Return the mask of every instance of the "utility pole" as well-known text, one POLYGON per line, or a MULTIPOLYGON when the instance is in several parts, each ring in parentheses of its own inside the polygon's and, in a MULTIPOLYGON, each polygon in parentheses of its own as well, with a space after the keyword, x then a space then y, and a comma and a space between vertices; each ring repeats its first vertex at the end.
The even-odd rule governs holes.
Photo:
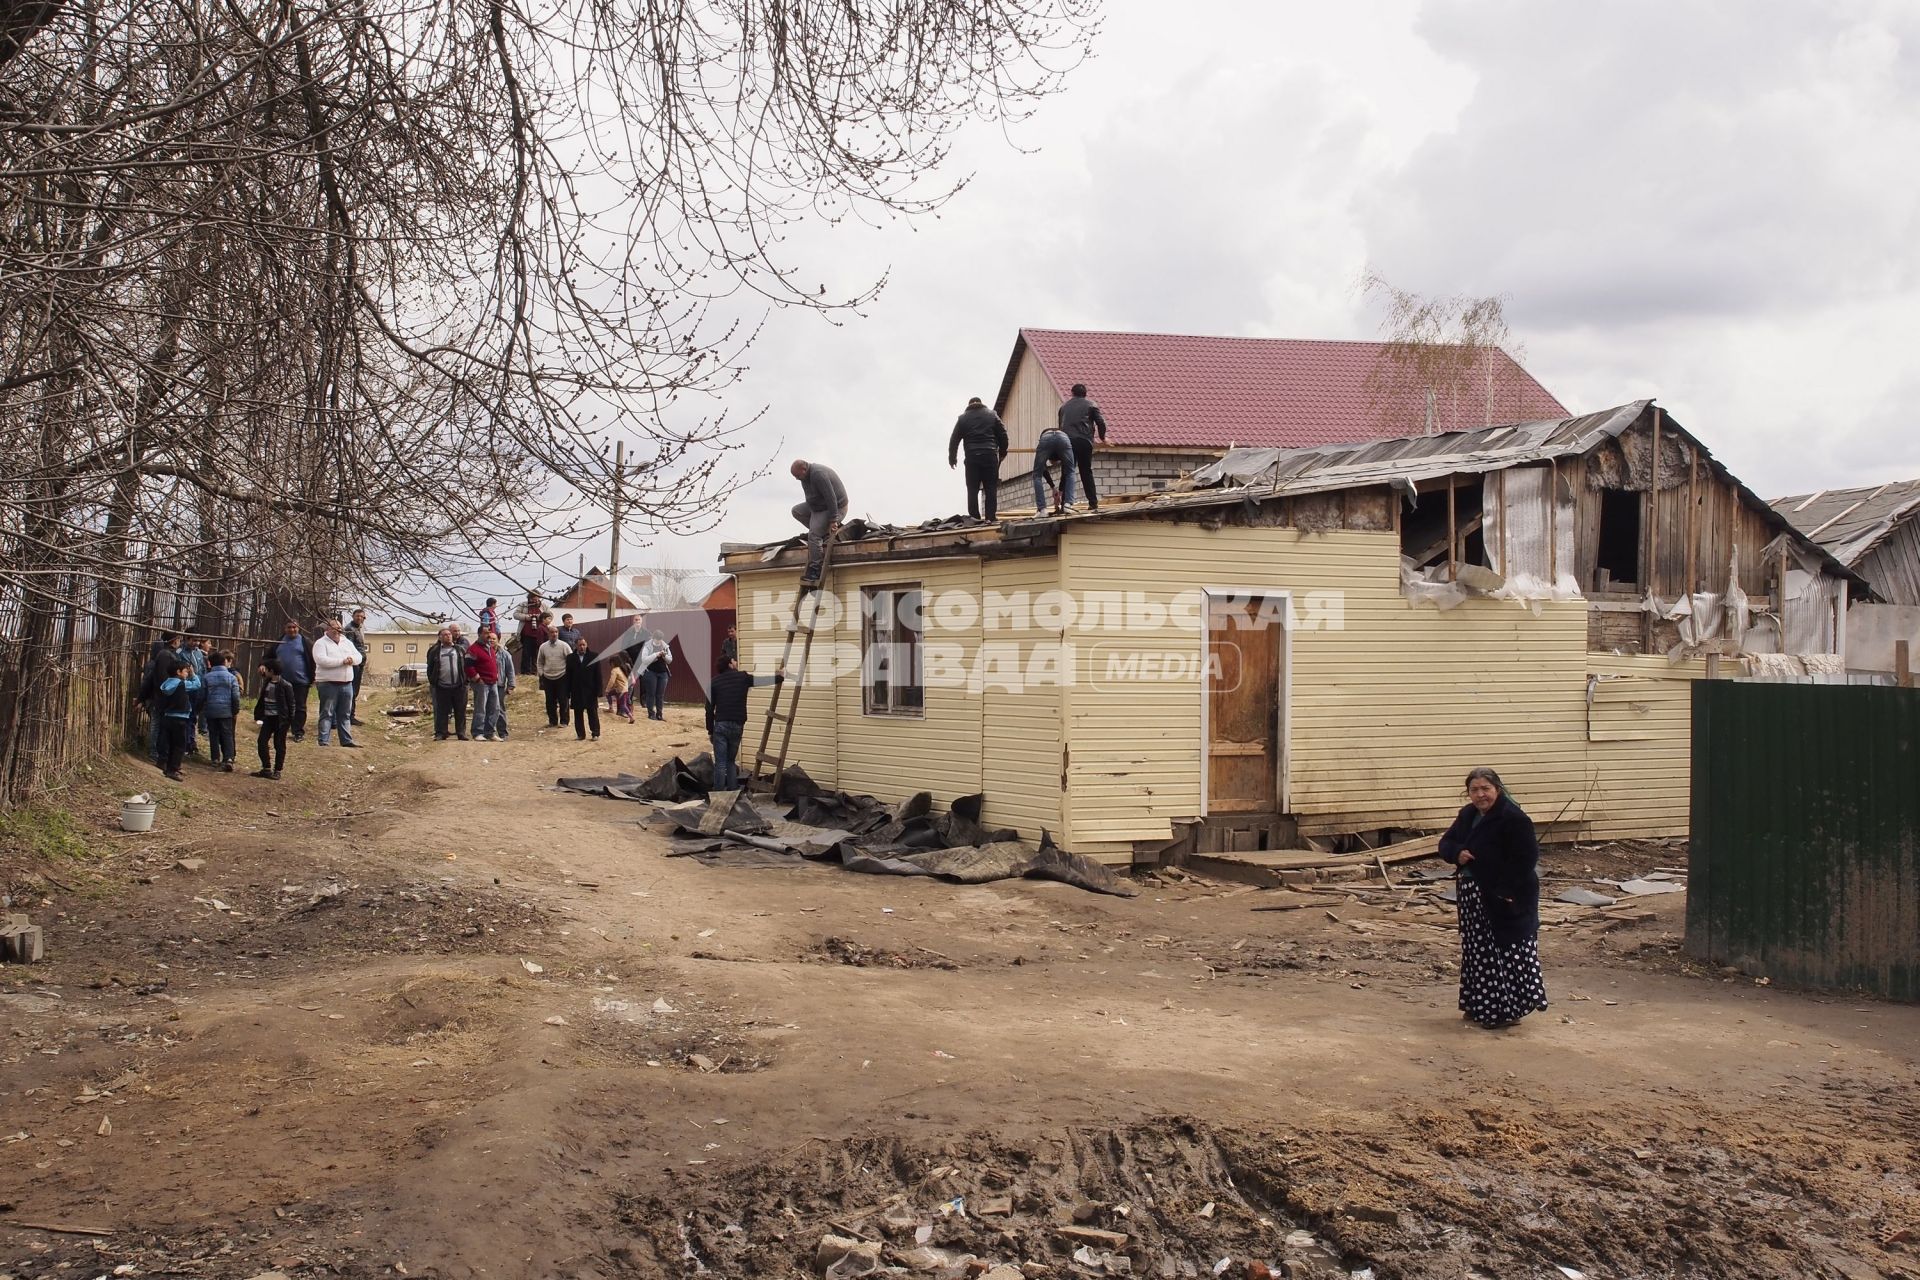
POLYGON ((612 508, 610 561, 607 576, 607 618, 615 617, 615 598, 620 552, 623 488, 624 458, 624 441, 617 441, 616 446, 612 508))

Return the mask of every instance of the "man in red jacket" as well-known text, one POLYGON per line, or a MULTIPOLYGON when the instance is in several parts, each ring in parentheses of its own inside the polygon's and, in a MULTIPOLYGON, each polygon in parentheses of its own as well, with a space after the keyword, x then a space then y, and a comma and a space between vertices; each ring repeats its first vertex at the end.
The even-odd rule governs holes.
POLYGON ((471 721, 476 741, 493 741, 492 727, 503 715, 500 686, 500 666, 496 655, 488 642, 490 636, 482 635, 468 650, 466 668, 472 691, 471 721))

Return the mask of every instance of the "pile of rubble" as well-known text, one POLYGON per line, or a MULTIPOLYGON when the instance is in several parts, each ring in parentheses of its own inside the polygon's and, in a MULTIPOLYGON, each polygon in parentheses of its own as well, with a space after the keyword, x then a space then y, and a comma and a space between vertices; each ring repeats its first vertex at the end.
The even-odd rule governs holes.
POLYGON ((1131 897, 1138 888, 1100 864, 1059 849, 1044 830, 1036 847, 1021 840, 1016 830, 987 828, 982 822, 984 794, 959 797, 943 812, 934 812, 930 793, 920 792, 891 807, 871 796, 821 789, 796 765, 785 770, 771 802, 740 791, 712 791, 712 759, 704 753, 690 761, 672 758, 646 780, 628 775, 557 779, 561 789, 648 803, 655 811, 653 821, 677 835, 669 856, 693 856, 707 862, 752 866, 796 865, 800 860, 834 863, 860 873, 934 877, 962 884, 1015 878, 1051 879, 1100 893, 1131 897))

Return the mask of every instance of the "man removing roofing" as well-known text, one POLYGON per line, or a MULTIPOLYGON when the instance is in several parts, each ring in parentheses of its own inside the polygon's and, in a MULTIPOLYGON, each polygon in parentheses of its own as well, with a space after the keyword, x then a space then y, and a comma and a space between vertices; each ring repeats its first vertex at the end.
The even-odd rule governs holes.
POLYGON ((969 517, 982 519, 981 493, 984 489, 984 519, 990 523, 996 520, 999 466, 1008 453, 1009 437, 1002 420, 977 397, 973 397, 955 423, 949 439, 949 469, 957 466, 957 455, 963 444, 965 449, 965 478, 969 517))
MULTIPOLYGON (((1070 399, 1062 403, 1058 412, 1058 425, 1070 440, 1089 511, 1097 510, 1098 504, 1092 464, 1095 445, 1095 428, 1102 443, 1106 440, 1107 426, 1098 406, 1087 397, 1087 387, 1083 384, 1073 384, 1070 399)), ((1072 501, 1070 490, 1066 501, 1070 506, 1072 501)))
POLYGON ((793 517, 808 528, 808 563, 801 586, 817 586, 821 577, 826 539, 839 530, 846 517, 849 507, 846 491, 837 474, 831 468, 797 459, 791 464, 790 473, 801 482, 805 500, 791 509, 793 517))

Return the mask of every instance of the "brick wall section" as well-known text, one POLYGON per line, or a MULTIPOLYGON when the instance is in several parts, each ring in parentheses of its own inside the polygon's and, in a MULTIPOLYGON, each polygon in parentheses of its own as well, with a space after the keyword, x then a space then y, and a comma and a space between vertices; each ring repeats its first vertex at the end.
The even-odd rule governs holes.
MULTIPOLYGON (((1195 454, 1103 449, 1096 449, 1093 460, 1095 483, 1102 498, 1112 494, 1150 492, 1209 460, 1195 454)), ((1003 510, 1032 509, 1031 470, 1000 482, 998 501, 1003 510)), ((1084 494, 1080 493, 1076 472, 1076 503, 1084 506, 1084 494)), ((1024 456, 1030 468, 1029 454, 1024 456)))

